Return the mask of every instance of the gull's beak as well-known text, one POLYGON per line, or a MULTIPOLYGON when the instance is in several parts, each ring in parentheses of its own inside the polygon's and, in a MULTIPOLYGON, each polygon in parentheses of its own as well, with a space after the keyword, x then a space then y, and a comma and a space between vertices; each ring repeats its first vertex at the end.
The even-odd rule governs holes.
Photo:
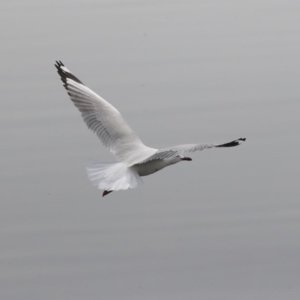
POLYGON ((191 161, 193 160, 189 157, 182 157, 181 160, 190 161, 191 161))

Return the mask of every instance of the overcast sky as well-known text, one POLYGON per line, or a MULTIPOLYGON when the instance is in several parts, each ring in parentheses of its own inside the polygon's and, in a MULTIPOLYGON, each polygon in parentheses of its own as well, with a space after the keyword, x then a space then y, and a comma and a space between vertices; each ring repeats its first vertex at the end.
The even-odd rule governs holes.
POLYGON ((300 2, 294 1, 119 1, 57 1, 5 1, 1 2, 1 50, 0 87, 1 91, 0 130, 1 138, 0 177, 2 185, 0 192, 0 299, 71 299, 143 299, 175 300, 184 299, 273 299, 295 299, 299 296, 300 261, 299 146, 300 110, 299 97, 300 59, 300 2), (188 143, 221 143, 244 137, 247 143, 235 148, 206 150, 192 155, 193 161, 174 165, 144 179, 145 184, 133 190, 112 193, 106 197, 87 180, 85 168, 89 160, 108 162, 114 159, 87 128, 62 86, 54 66, 55 60, 61 60, 83 82, 115 106, 148 146, 159 148, 188 143))

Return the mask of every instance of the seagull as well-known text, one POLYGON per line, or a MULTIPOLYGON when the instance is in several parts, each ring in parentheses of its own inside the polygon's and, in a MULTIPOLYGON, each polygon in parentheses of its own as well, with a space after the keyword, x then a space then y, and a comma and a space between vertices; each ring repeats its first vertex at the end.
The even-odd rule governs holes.
POLYGON ((151 148, 145 145, 125 121, 119 111, 113 106, 85 85, 60 61, 56 61, 55 66, 66 90, 72 101, 81 113, 81 115, 88 128, 97 134, 102 143, 115 157, 117 162, 113 163, 95 163, 87 167, 88 177, 94 185, 103 191, 103 197, 111 192, 130 188, 134 188, 143 183, 141 177, 152 174, 168 166, 184 161, 191 161, 191 158, 183 155, 187 152, 193 152, 211 148, 231 147, 238 146, 247 139, 242 138, 223 144, 190 144, 175 146, 163 149, 159 149, 151 148))

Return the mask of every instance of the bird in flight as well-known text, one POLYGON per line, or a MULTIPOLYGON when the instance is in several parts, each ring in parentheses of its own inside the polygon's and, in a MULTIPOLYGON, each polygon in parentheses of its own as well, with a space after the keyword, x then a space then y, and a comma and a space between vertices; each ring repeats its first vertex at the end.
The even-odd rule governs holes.
POLYGON ((211 148, 232 147, 239 145, 247 139, 241 138, 225 144, 190 144, 175 146, 163 149, 157 149, 146 146, 127 124, 118 110, 109 103, 86 86, 70 71, 64 65, 61 61, 56 61, 55 66, 66 90, 74 104, 79 110, 85 123, 99 138, 103 144, 115 157, 118 162, 112 163, 95 163, 87 168, 88 177, 99 189, 103 190, 103 196, 118 190, 125 190, 129 188, 134 188, 143 183, 141 177, 152 174, 168 166, 184 161, 192 161, 190 157, 184 156, 184 153, 198 151, 211 148))

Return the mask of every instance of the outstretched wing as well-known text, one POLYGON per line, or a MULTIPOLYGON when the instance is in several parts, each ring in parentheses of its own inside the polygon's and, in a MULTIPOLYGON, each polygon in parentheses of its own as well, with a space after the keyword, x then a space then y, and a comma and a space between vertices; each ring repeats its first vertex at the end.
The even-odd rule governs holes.
POLYGON ((237 146, 244 142, 247 139, 243 138, 241 138, 231 142, 223 144, 193 144, 181 145, 163 149, 159 150, 154 154, 141 162, 140 163, 140 164, 145 163, 152 160, 156 160, 167 159, 173 157, 177 155, 182 155, 187 152, 191 152, 200 151, 206 149, 218 147, 232 147, 237 146))
POLYGON ((57 61, 55 66, 71 99, 80 112, 89 129, 96 133, 105 147, 113 153, 118 161, 123 161, 129 164, 145 159, 155 153, 157 149, 146 147, 138 137, 124 120, 118 110, 86 86, 66 68, 61 61, 57 61))

